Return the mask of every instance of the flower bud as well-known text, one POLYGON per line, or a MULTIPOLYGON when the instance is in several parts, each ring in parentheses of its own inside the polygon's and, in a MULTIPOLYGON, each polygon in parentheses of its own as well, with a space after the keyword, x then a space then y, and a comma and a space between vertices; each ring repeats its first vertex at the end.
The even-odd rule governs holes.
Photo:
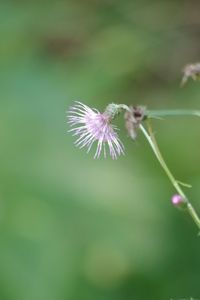
POLYGON ((173 195, 171 200, 173 205, 179 208, 183 208, 185 206, 186 202, 185 198, 184 198, 180 195, 178 194, 174 194, 176 195, 173 195))

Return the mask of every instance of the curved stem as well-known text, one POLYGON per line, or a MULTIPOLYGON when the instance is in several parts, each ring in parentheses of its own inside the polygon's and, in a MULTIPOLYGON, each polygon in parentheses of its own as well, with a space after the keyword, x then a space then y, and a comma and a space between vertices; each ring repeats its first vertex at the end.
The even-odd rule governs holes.
POLYGON ((185 199, 186 199, 186 196, 179 185, 179 184, 176 180, 166 164, 161 153, 159 149, 156 141, 152 131, 149 125, 148 127, 149 133, 149 135, 143 126, 141 124, 141 128, 145 136, 149 142, 159 162, 162 167, 173 185, 179 194, 185 199))
POLYGON ((178 116, 193 116, 200 117, 200 110, 191 110, 177 109, 175 110, 147 110, 145 113, 146 117, 149 118, 169 117, 178 116))
POLYGON ((181 195, 185 202, 187 210, 190 215, 195 223, 198 227, 200 230, 200 220, 195 210, 192 205, 189 201, 178 182, 174 177, 167 165, 161 153, 159 148, 152 130, 150 125, 148 122, 148 133, 145 128, 142 124, 140 124, 140 128, 150 145, 154 153, 160 164, 163 169, 179 195, 181 195))

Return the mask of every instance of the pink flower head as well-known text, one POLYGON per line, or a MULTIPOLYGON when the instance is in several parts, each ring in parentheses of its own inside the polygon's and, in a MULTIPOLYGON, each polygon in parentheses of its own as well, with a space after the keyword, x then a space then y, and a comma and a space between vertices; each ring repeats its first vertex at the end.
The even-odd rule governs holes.
POLYGON ((75 143, 75 145, 81 148, 86 147, 88 153, 93 145, 93 143, 97 141, 97 148, 95 153, 94 158, 99 158, 103 148, 104 153, 104 157, 106 157, 106 143, 109 149, 110 155, 113 159, 117 159, 117 157, 124 153, 124 147, 120 140, 116 131, 118 129, 110 123, 113 118, 113 114, 109 110, 102 113, 95 109, 92 109, 85 105, 80 102, 76 101, 76 105, 72 106, 68 113, 68 122, 71 127, 76 126, 68 131, 73 133, 74 136, 79 136, 75 143))
POLYGON ((177 207, 181 207, 186 203, 184 198, 180 195, 179 194, 175 194, 175 196, 174 194, 171 200, 173 205, 177 207))

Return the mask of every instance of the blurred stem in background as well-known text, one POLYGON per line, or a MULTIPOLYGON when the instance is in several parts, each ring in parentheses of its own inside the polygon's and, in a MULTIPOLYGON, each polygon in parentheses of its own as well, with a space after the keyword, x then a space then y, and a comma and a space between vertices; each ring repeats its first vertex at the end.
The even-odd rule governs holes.
POLYGON ((191 110, 177 109, 175 110, 152 110, 146 111, 146 116, 149 118, 159 118, 166 117, 186 116, 195 116, 200 117, 200 111, 198 110, 191 110))
MULTIPOLYGON (((154 135, 152 129, 151 125, 149 120, 146 120, 147 124, 148 132, 142 124, 140 124, 140 128, 150 145, 153 151, 161 166, 165 172, 171 182, 178 193, 182 198, 186 208, 188 212, 199 229, 200 229, 200 220, 198 215, 192 205, 183 191, 180 185, 181 184, 185 186, 189 186, 176 180, 171 172, 168 167, 161 153, 154 135)), ((149 113, 149 117, 155 116, 158 117, 169 115, 193 115, 200 116, 200 112, 196 111, 176 110, 178 111, 164 111, 158 112, 160 111, 149 113)))

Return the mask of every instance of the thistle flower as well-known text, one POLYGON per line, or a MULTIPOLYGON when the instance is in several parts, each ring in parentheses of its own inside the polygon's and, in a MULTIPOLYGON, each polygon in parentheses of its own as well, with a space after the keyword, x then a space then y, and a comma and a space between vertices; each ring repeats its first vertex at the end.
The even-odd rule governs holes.
POLYGON ((119 113, 120 109, 120 105, 112 104, 108 105, 104 113, 100 113, 97 109, 92 109, 86 105, 80 102, 76 101, 76 105, 72 106, 68 113, 68 122, 73 128, 68 131, 72 132, 74 136, 79 136, 77 140, 75 141, 75 145, 80 148, 87 147, 87 153, 89 152, 94 142, 97 142, 97 146, 94 158, 99 158, 102 151, 104 152, 104 157, 106 157, 106 143, 108 147, 110 155, 113 159, 117 159, 117 157, 124 153, 124 147, 118 136, 116 126, 111 124, 112 119, 119 113))

